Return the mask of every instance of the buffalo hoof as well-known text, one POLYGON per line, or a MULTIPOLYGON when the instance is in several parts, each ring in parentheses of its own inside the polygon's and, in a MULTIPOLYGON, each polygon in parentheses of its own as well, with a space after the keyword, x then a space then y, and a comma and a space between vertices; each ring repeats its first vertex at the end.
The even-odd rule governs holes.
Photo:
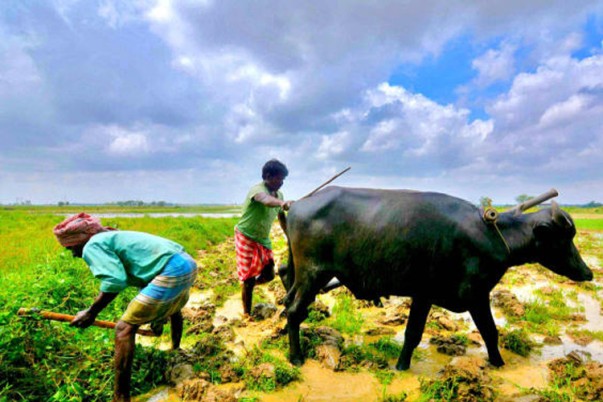
POLYGON ((304 359, 300 357, 294 357, 289 359, 291 364, 298 367, 302 366, 304 363, 304 359))
POLYGON ((497 367, 501 367, 505 365, 505 362, 501 359, 493 359, 488 362, 493 366, 499 368, 497 367))
POLYGON ((499 357, 489 358, 488 357, 488 362, 495 367, 501 367, 505 365, 505 361, 503 360, 501 356, 497 356, 499 357))
POLYGON ((397 371, 405 371, 409 369, 410 368, 410 364, 408 363, 397 363, 395 367, 397 371))

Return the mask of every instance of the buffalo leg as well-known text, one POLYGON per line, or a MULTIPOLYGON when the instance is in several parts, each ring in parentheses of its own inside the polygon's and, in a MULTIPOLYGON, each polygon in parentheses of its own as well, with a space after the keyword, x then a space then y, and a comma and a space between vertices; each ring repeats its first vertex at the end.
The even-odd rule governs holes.
POLYGON ((420 343, 428 315, 431 308, 431 304, 425 300, 421 299, 413 298, 410 310, 409 318, 405 332, 405 338, 402 350, 395 368, 398 370, 407 370, 410 366, 411 359, 413 351, 420 343))
POLYGON ((292 292, 296 292, 292 302, 287 305, 287 330, 289 338, 290 351, 289 358, 290 362, 295 365, 302 365, 304 361, 300 341, 300 325, 308 317, 308 306, 314 301, 319 289, 325 285, 330 278, 305 277, 301 285, 295 283, 289 293, 289 298, 292 292))
POLYGON ((498 348, 498 332, 493 318, 488 299, 477 303, 469 311, 472 318, 486 345, 490 363, 497 367, 503 366, 504 362, 498 348))
POLYGON ((311 302, 307 300, 311 297, 308 291, 298 290, 293 301, 287 309, 287 329, 289 340, 290 351, 289 355, 289 359, 292 364, 299 366, 303 364, 303 355, 301 350, 300 335, 300 325, 307 316, 307 307, 311 302))

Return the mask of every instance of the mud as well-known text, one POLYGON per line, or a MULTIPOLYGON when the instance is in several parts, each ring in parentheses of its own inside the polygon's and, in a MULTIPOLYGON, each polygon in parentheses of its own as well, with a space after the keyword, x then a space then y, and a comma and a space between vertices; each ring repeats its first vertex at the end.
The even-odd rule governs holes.
MULTIPOLYGON (((299 371, 299 379, 269 392, 253 389, 248 381, 275 380, 280 369, 272 362, 259 362, 247 371, 244 379, 236 363, 244 362, 267 342, 271 345, 270 354, 286 362, 287 344, 283 306, 278 303, 285 293, 279 280, 256 288, 262 302, 256 302, 252 321, 242 320, 240 295, 234 293, 216 306, 212 288, 194 292, 184 314, 187 323, 184 350, 173 354, 166 371, 171 386, 134 398, 135 401, 179 401, 183 400, 226 401, 358 401, 407 400, 524 401, 564 400, 561 395, 569 392, 570 399, 589 401, 603 400, 603 343, 597 335, 603 333, 602 298, 603 271, 600 266, 591 264, 595 271, 595 285, 576 285, 534 265, 513 268, 492 293, 493 312, 501 334, 527 327, 523 321, 527 304, 539 297, 546 298, 562 290, 567 305, 573 309, 567 320, 554 322, 559 334, 544 334, 528 330, 529 340, 537 346, 525 357, 500 347, 506 365, 500 368, 489 366, 484 342, 467 314, 455 314, 435 307, 431 312, 423 338, 413 357, 411 368, 403 373, 394 369, 397 357, 368 356, 363 348, 384 338, 401 347, 411 299, 395 297, 381 299, 383 307, 379 308, 370 303, 357 303, 354 308, 362 315, 364 322, 359 334, 344 334, 325 324, 332 315, 338 291, 319 295, 310 310, 310 318, 301 328, 308 358, 299 371)), ((169 339, 165 335, 153 345, 163 348, 169 339)))

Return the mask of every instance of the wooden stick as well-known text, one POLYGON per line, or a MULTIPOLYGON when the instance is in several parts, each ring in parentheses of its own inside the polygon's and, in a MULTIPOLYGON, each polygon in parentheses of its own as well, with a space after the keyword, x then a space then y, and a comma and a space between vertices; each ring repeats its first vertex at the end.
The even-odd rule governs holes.
MULTIPOLYGON (((64 322, 70 322, 76 317, 73 315, 71 315, 46 311, 41 311, 34 309, 20 308, 17 313, 18 315, 23 316, 27 316, 33 314, 38 314, 41 318, 49 320, 64 322)), ((110 321, 97 320, 91 325, 103 328, 114 329, 116 325, 116 323, 110 321)), ((157 336, 152 330, 138 328, 137 334, 145 336, 157 336)))
POLYGON ((303 197, 301 199, 307 198, 313 195, 321 189, 333 181, 337 178, 345 173, 351 169, 351 167, 348 167, 342 171, 331 178, 303 197))

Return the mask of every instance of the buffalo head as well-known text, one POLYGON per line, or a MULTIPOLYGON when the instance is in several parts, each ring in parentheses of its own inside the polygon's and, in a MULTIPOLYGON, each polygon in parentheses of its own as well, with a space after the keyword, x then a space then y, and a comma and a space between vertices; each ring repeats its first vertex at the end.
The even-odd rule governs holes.
POLYGON ((533 229, 535 238, 538 257, 538 262, 558 274, 565 276, 574 281, 588 281, 593 279, 593 273, 583 260, 573 242, 576 230, 573 220, 566 212, 561 210, 557 204, 553 201, 549 210, 543 211, 544 217, 538 220, 533 229))

